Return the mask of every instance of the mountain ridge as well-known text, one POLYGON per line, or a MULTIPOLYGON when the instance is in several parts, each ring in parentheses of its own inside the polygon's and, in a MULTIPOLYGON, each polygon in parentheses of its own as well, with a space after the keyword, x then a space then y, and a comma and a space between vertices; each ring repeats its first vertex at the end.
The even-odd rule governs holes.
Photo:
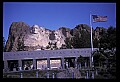
MULTIPOLYGON (((76 36, 74 35, 79 35, 81 38, 82 34, 82 31, 88 34, 90 38, 90 26, 89 26, 86 24, 81 24, 75 25, 77 26, 72 29, 65 27, 61 27, 56 30, 51 30, 44 27, 42 27, 38 25, 34 25, 31 27, 27 24, 23 22, 13 22, 10 27, 9 31, 9 35, 8 39, 6 43, 5 50, 6 52, 13 51, 28 51, 40 49, 59 49, 63 46, 61 45, 66 45, 65 40, 67 39, 65 38, 70 38, 76 36)), ((100 38, 99 33, 101 28, 98 27, 97 29, 99 30, 94 29, 96 30, 93 29, 93 39, 95 38, 99 39, 100 38)))

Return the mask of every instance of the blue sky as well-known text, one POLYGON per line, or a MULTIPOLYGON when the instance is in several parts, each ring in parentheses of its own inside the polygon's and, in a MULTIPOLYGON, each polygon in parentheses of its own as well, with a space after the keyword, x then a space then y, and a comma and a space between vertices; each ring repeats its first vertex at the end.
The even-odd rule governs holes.
POLYGON ((72 29, 73 28, 77 25, 80 24, 86 24, 90 26, 90 12, 91 10, 91 14, 99 15, 104 16, 108 16, 108 21, 106 22, 102 22, 92 23, 93 28, 95 28, 98 26, 108 28, 109 26, 113 26, 116 27, 116 3, 82 3, 74 2, 70 3, 64 2, 59 3, 57 2, 22 2, 4 2, 3 5, 3 35, 7 41, 8 37, 9 31, 9 29, 12 22, 17 22, 22 21, 31 26, 32 26, 35 24, 42 26, 49 29, 54 30, 59 29, 57 28, 64 26, 62 27, 67 27, 72 29))

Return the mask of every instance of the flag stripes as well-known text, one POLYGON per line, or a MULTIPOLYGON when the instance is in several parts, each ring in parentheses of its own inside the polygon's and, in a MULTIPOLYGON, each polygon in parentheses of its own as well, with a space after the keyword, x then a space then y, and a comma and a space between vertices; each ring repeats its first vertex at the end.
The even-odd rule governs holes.
POLYGON ((93 19, 93 22, 106 22, 107 20, 107 16, 104 16, 92 15, 93 19))

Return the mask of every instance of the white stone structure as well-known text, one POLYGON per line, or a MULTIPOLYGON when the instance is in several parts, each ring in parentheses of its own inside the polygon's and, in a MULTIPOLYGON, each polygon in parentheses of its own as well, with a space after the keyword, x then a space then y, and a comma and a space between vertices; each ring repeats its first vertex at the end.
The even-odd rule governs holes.
MULTIPOLYGON (((61 68, 64 69, 65 67, 65 59, 68 58, 73 58, 74 60, 74 64, 76 67, 77 59, 80 55, 84 57, 88 57, 90 60, 91 56, 91 48, 82 48, 80 49, 68 49, 52 50, 48 50, 32 51, 26 51, 10 52, 3 52, 4 70, 5 69, 7 69, 9 65, 8 66, 8 61, 10 61, 14 60, 18 61, 18 67, 23 67, 22 62, 24 60, 31 60, 33 61, 33 65, 34 69, 37 69, 37 63, 36 61, 40 59, 40 60, 45 59, 43 60, 47 60, 47 68, 51 69, 52 68, 50 64, 50 60, 56 59, 60 59, 61 61, 61 68)), ((97 48, 94 48, 95 51, 97 48)))

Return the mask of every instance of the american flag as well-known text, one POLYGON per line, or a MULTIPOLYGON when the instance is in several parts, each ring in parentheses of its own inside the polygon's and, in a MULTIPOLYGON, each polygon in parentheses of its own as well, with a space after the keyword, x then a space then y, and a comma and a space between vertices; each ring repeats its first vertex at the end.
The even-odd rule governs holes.
POLYGON ((106 22, 107 20, 107 16, 104 16, 92 15, 93 19, 93 22, 106 22))

